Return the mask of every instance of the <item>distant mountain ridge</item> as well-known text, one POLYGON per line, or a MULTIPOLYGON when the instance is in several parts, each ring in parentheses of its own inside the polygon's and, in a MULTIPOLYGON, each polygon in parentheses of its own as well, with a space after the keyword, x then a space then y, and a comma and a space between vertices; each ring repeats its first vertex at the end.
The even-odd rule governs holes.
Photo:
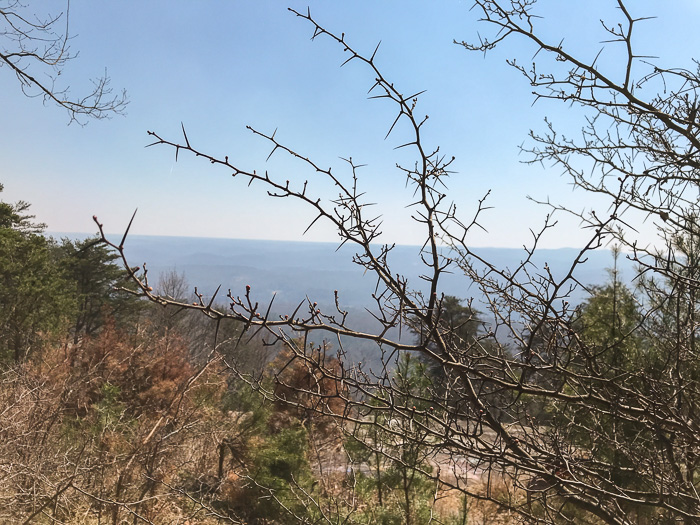
MULTIPOLYGON (((196 286, 199 292, 209 296, 221 285, 217 303, 227 304, 226 295, 229 289, 235 297, 245 295, 246 284, 251 286, 251 296, 264 312, 274 296, 272 316, 289 313, 307 298, 326 312, 334 311, 334 290, 338 290, 341 309, 349 311, 348 326, 369 334, 380 329, 380 325, 367 310, 376 312, 376 304, 372 298, 377 279, 352 262, 353 248, 347 245, 339 249, 336 243, 323 243, 130 235, 125 242, 125 253, 131 266, 147 265, 150 285, 158 292, 160 277, 172 271, 183 274, 192 292, 196 286)), ((395 246, 388 259, 393 273, 407 277, 411 288, 426 291, 426 282, 418 276, 428 268, 421 263, 418 246, 395 246)), ((589 252, 587 261, 578 268, 576 276, 585 285, 602 285, 608 278, 607 268, 612 265, 613 259, 609 249, 589 252)), ((441 278, 439 292, 467 300, 473 297, 475 309, 487 311, 477 288, 463 275, 444 273, 441 278)), ((541 269, 546 262, 555 278, 565 275, 580 250, 564 248, 551 250, 539 250, 532 261, 541 269)), ((351 340, 343 338, 344 359, 351 362, 362 362, 373 367, 383 366, 375 344, 366 340, 351 340)), ((479 248, 478 253, 497 267, 515 269, 526 253, 522 250, 507 248, 479 248)), ((620 256, 619 265, 624 280, 633 276, 632 265, 626 258, 620 256)), ((329 333, 318 332, 311 339, 317 343, 328 337, 332 348, 338 348, 338 343, 329 333)), ((403 340, 414 338, 410 332, 393 329, 386 336, 403 340)), ((586 298, 586 291, 579 288, 568 300, 574 304, 586 298)), ((83 239, 90 235, 47 233, 57 238, 83 239)), ((120 242, 121 236, 107 236, 115 242, 120 242)), ((530 273, 537 273, 534 267, 529 267, 530 273)))
MULTIPOLYGON (((224 299, 228 288, 235 295, 243 295, 246 285, 251 286, 256 299, 263 303, 276 294, 275 304, 280 308, 286 308, 308 298, 321 304, 332 304, 335 290, 339 291, 343 307, 364 309, 372 306, 371 294, 375 291, 376 279, 351 261, 355 250, 347 245, 339 249, 337 244, 325 243, 130 235, 125 244, 125 252, 131 266, 147 263, 150 284, 157 288, 159 279, 164 273, 173 270, 183 274, 191 287, 197 286, 200 292, 209 295, 220 285, 223 293, 219 298, 224 299)), ((426 288, 425 281, 418 277, 427 270, 418 256, 419 246, 396 246, 389 256, 392 272, 408 277, 410 286, 418 290, 426 288)), ((577 279, 585 285, 600 285, 608 278, 607 268, 612 265, 612 255, 608 249, 589 252, 586 262, 577 269, 577 279)), ((537 250, 532 262, 541 269, 546 263, 555 276, 563 276, 580 250, 571 248, 537 250)), ((525 255, 524 250, 508 248, 478 248, 478 253, 497 267, 515 269, 525 255)), ((466 299, 472 297, 479 302, 478 292, 463 275, 446 273, 442 275, 440 292, 466 299)), ((632 277, 632 263, 624 257, 620 257, 619 264, 624 279, 632 277)), ((48 233, 55 237, 84 238, 89 235, 48 233)), ((585 290, 580 290, 572 299, 577 302, 585 298, 585 290)))

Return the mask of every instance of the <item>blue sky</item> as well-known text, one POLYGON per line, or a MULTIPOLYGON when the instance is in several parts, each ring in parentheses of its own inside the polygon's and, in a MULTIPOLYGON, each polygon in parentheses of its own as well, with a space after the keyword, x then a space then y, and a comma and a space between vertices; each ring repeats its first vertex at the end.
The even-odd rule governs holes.
MULTIPOLYGON (((358 63, 339 68, 344 59, 343 50, 324 37, 310 42, 311 25, 287 12, 287 6, 306 11, 307 5, 318 22, 334 32, 343 32, 354 48, 369 54, 381 39, 377 65, 405 93, 427 90, 418 107, 430 117, 424 134, 427 144, 457 158, 449 185, 450 195, 465 219, 471 216, 479 198, 491 189, 490 210, 481 221, 489 232, 476 232, 469 242, 475 246, 519 247, 529 239, 529 229, 538 229, 548 210, 527 200, 526 196, 605 211, 606 204, 573 189, 557 168, 524 165, 518 151, 530 128, 541 129, 546 114, 564 129, 579 129, 582 115, 578 110, 549 103, 532 105, 531 89, 520 75, 505 64, 506 57, 529 61, 533 51, 516 39, 487 56, 468 52, 451 42, 489 33, 467 1, 250 2, 238 1, 107 1, 71 0, 70 17, 71 46, 80 56, 69 64, 61 78, 77 96, 106 68, 115 89, 126 88, 130 101, 125 117, 68 126, 65 111, 23 96, 12 74, 0 67, 3 122, 1 134, 3 201, 28 200, 34 213, 54 232, 92 232, 92 215, 97 214, 108 232, 122 232, 135 208, 139 209, 132 232, 142 234, 322 241, 336 241, 335 231, 320 224, 301 237, 314 214, 291 201, 268 198, 262 186, 247 187, 247 182, 183 154, 175 164, 173 151, 163 147, 146 148, 148 129, 170 139, 180 139, 180 122, 184 123, 191 142, 203 150, 232 159, 242 168, 266 170, 301 184, 304 180, 323 198, 334 197, 326 184, 300 165, 278 154, 266 163, 269 146, 244 128, 248 124, 268 134, 278 128, 277 138, 300 153, 342 174, 344 156, 366 165, 360 184, 385 218, 382 241, 421 245, 424 231, 409 219, 411 194, 395 164, 414 162, 410 152, 393 150, 407 136, 401 126, 387 141, 383 138, 396 114, 387 102, 366 99, 373 75, 358 63)), ((637 27, 639 50, 670 66, 691 66, 692 51, 698 49, 696 29, 700 6, 691 0, 659 3, 638 0, 629 4, 635 15, 659 17, 637 27)), ((602 47, 598 19, 615 20, 614 1, 577 2, 545 0, 540 5, 542 33, 589 58, 602 47)), ((544 239, 544 247, 580 246, 589 235, 562 217, 562 223, 544 239)), ((31 1, 32 12, 57 14, 61 1, 31 1)), ((604 54, 601 64, 614 72, 619 61, 614 47, 604 54)))

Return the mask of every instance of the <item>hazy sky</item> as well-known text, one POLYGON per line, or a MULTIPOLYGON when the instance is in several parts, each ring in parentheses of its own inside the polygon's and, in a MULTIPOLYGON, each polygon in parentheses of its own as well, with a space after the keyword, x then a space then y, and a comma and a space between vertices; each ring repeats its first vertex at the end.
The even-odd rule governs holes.
MULTIPOLYGON (((605 205, 572 188, 558 168, 524 165, 517 151, 531 128, 542 130, 545 114, 568 131, 581 128, 581 113, 549 102, 532 105, 531 88, 519 74, 505 64, 506 57, 529 63, 533 50, 516 39, 486 57, 453 44, 453 40, 473 40, 491 30, 479 22, 471 1, 295 1, 113 1, 71 0, 70 9, 71 47, 80 53, 60 78, 78 96, 106 67, 115 89, 126 88, 130 101, 125 117, 68 126, 65 111, 23 96, 11 71, 0 67, 2 111, 0 180, 5 186, 3 201, 26 200, 51 232, 92 232, 95 213, 110 233, 123 231, 134 209, 139 209, 132 231, 142 234, 297 240, 337 240, 336 232, 319 224, 301 236, 314 214, 291 201, 268 198, 265 189, 183 154, 176 164, 173 151, 165 147, 148 148, 147 129, 179 141, 182 121, 192 144, 211 154, 226 155, 241 168, 265 170, 298 184, 308 179, 311 191, 326 199, 335 196, 317 175, 278 153, 266 164, 269 145, 245 129, 246 124, 268 134, 277 129, 278 140, 340 174, 349 175, 341 156, 366 164, 360 184, 385 218, 382 241, 421 245, 424 231, 409 219, 412 195, 395 163, 414 164, 412 151, 393 149, 407 138, 405 126, 383 140, 396 112, 386 101, 366 99, 374 77, 359 63, 338 68, 345 58, 342 50, 326 37, 311 41, 312 26, 286 9, 309 10, 319 23, 337 33, 344 32, 349 43, 369 56, 381 39, 376 61, 383 73, 404 93, 428 90, 419 100, 419 111, 431 116, 423 132, 427 145, 457 158, 448 191, 465 220, 470 219, 479 199, 489 190, 492 209, 481 219, 488 232, 476 232, 469 242, 476 246, 520 246, 527 241, 529 228, 538 229, 548 209, 529 202, 525 196, 605 210, 605 205)), ((663 65, 691 67, 690 57, 698 49, 697 24, 700 7, 696 1, 653 2, 636 0, 629 4, 635 16, 658 16, 636 28, 641 54, 657 55, 663 65)), ((612 2, 599 0, 588 2, 549 0, 540 5, 542 33, 590 59, 601 49, 600 17, 611 23, 620 17, 612 2)), ((544 239, 547 247, 578 246, 588 237, 574 222, 564 221, 544 239)), ((30 1, 31 12, 56 14, 65 5, 57 0, 30 1)), ((619 77, 619 52, 613 48, 602 55, 600 64, 619 77)))

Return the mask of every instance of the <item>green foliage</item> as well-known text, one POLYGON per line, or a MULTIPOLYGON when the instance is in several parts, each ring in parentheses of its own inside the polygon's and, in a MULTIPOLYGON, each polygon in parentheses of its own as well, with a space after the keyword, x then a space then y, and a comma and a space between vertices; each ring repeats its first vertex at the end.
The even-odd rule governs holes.
POLYGON ((358 490, 364 497, 376 502, 378 506, 370 505, 362 512, 368 522, 386 525, 426 523, 429 518, 435 484, 423 472, 429 473, 431 469, 428 460, 432 450, 427 440, 427 431, 430 415, 436 415, 430 399, 432 380, 427 372, 428 365, 424 361, 409 354, 402 354, 398 361, 392 380, 400 394, 389 399, 382 396, 382 392, 377 392, 377 397, 371 401, 369 412, 365 417, 367 423, 363 433, 350 436, 345 447, 354 464, 368 464, 372 474, 357 473, 358 490))
MULTIPOLYGON (((7 203, 0 201, 0 229, 11 229, 23 234, 38 234, 44 232, 45 225, 41 223, 34 223, 32 220, 36 217, 25 213, 30 208, 30 204, 23 201, 20 201, 14 204, 7 203)), ((0 183, 0 194, 4 190, 4 186, 0 183)))
POLYGON ((255 437, 249 452, 249 475, 251 480, 239 504, 245 503, 245 508, 236 510, 245 514, 250 520, 272 520, 276 523, 299 523, 293 516, 309 516, 314 510, 307 508, 296 495, 300 490, 312 492, 314 481, 307 456, 308 444, 308 432, 302 425, 298 424, 291 427, 283 429, 275 433, 255 437))
POLYGON ((421 411, 429 410, 430 406, 430 390, 433 384, 427 373, 428 366, 421 360, 407 353, 405 353, 399 358, 394 376, 395 381, 399 387, 401 394, 398 398, 399 402, 403 405, 421 411))
MULTIPOLYGON (((475 310, 469 305, 465 306, 458 297, 447 295, 442 298, 438 315, 441 329, 441 334, 450 348, 466 349, 475 342, 483 323, 479 316, 479 312, 475 310)), ((445 385, 446 373, 439 361, 425 354, 421 354, 420 359, 427 363, 426 372, 438 383, 445 385)), ((419 342, 424 342, 433 352, 435 345, 431 342, 432 336, 418 320, 414 319, 415 325, 412 329, 419 342)))
POLYGON ((461 342, 461 346, 466 346, 476 337, 482 324, 479 313, 470 306, 464 306, 459 298, 447 294, 443 299, 441 305, 440 320, 448 332, 451 342, 461 342))
POLYGON ((59 331, 73 311, 74 304, 72 300, 73 289, 71 283, 66 279, 56 258, 53 243, 42 235, 43 225, 32 223, 32 216, 25 214, 29 204, 21 202, 14 204, 0 203, 0 362, 19 362, 39 346, 43 340, 59 331))
MULTIPOLYGON (((676 232, 669 235, 669 253, 657 257, 657 265, 664 269, 665 278, 661 280, 645 279, 643 283, 647 296, 648 312, 645 318, 645 332, 648 349, 644 361, 640 363, 648 396, 670 413, 685 421, 694 421, 700 411, 700 363, 697 340, 700 326, 700 301, 698 295, 698 284, 700 280, 700 231, 697 214, 687 216, 683 234, 676 232)), ((696 491, 700 482, 700 457, 697 453, 697 430, 693 428, 681 432, 664 429, 655 429, 652 446, 646 447, 672 466, 678 484, 686 484, 696 491)), ((680 500, 676 504, 684 511, 695 512, 695 508, 688 501, 680 500)))
POLYGON ((123 419, 124 414, 126 410, 126 405, 120 399, 121 390, 118 386, 107 382, 100 387, 101 399, 93 406, 97 413, 97 430, 99 434, 106 429, 111 429, 116 427, 123 419))
POLYGON ((133 295, 116 289, 116 285, 123 285, 126 272, 115 263, 117 256, 95 238, 79 241, 64 240, 59 244, 42 234, 45 225, 34 223, 27 211, 30 205, 21 201, 15 204, 0 202, 0 362, 21 362, 47 338, 64 336, 67 325, 71 322, 74 344, 81 336, 95 334, 109 318, 113 318, 122 326, 133 325, 142 303, 133 295))
POLYGON ((131 284, 126 282, 127 272, 115 262, 119 257, 95 237, 79 241, 63 240, 58 250, 65 277, 73 283, 75 291, 76 310, 74 314, 73 332, 75 341, 81 336, 93 334, 102 327, 107 319, 112 318, 116 320, 119 327, 133 325, 143 304, 132 294, 120 288, 131 284))
POLYGON ((278 490, 285 490, 288 482, 297 482, 308 481, 309 472, 306 454, 308 436, 305 428, 300 425, 290 428, 284 429, 279 432, 268 437, 253 452, 254 463, 257 467, 255 475, 255 480, 265 487, 278 490))
MULTIPOLYGON (((629 489, 649 490, 636 473, 637 459, 653 448, 653 432, 641 422, 632 420, 618 409, 622 406, 636 406, 637 400, 628 394, 630 386, 639 391, 645 391, 645 370, 649 360, 650 350, 643 324, 642 305, 640 300, 629 287, 622 282, 617 268, 618 250, 613 249, 614 265, 609 271, 610 280, 605 285, 593 287, 591 297, 583 303, 576 327, 582 345, 578 361, 571 366, 590 383, 589 388, 612 402, 610 410, 594 411, 584 408, 556 402, 552 413, 556 426, 566 430, 566 441, 598 460, 596 468, 601 476, 617 486, 629 489)), ((574 392, 567 386, 566 393, 574 392)))
POLYGON ((600 366, 604 366, 612 375, 637 368, 644 351, 644 343, 641 333, 642 316, 640 310, 640 303, 631 290, 621 281, 617 268, 618 250, 613 250, 614 266, 609 270, 610 278, 609 282, 602 286, 593 287, 591 297, 583 304, 580 331, 589 353, 600 366))

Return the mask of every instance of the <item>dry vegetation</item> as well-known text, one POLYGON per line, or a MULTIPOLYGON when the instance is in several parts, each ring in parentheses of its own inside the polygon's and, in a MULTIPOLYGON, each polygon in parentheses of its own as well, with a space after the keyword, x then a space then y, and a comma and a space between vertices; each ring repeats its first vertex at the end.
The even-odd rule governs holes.
POLYGON ((452 160, 425 140, 426 117, 417 112, 419 94, 406 96, 380 72, 377 52, 368 57, 354 51, 343 34, 330 33, 305 12, 296 16, 371 72, 371 93, 397 109, 388 136, 404 125, 416 162, 400 169, 414 191, 413 216, 426 230, 421 256, 426 289, 415 289, 391 267, 393 244, 380 245, 381 219, 372 215, 356 165, 349 159, 335 172, 284 145, 276 135, 252 130, 278 154, 288 155, 335 186, 337 197, 316 196, 313 184, 263 170, 246 171, 233 160, 194 148, 185 132, 180 142, 150 132, 155 144, 174 149, 175 157, 190 153, 244 182, 265 185, 271 196, 304 202, 356 249, 355 262, 377 280, 371 311, 381 328, 371 334, 354 331, 337 292, 334 309, 323 310, 309 297, 293 311, 280 315, 250 290, 229 291, 224 305, 216 304, 218 294, 189 296, 174 276, 152 289, 145 270, 131 266, 123 255, 129 229, 119 244, 108 241, 97 218, 101 238, 76 244, 46 240, 24 212, 28 205, 0 203, 0 360, 0 519, 13 523, 112 523, 380 524, 563 523, 655 524, 700 522, 700 356, 697 346, 700 269, 698 188, 700 161, 699 70, 664 68, 640 61, 633 51, 632 29, 640 24, 618 0, 618 23, 602 25, 612 44, 624 49, 624 61, 608 67, 579 59, 562 44, 542 41, 534 1, 476 1, 476 10, 493 33, 463 47, 485 53, 518 37, 537 51, 533 68, 510 63, 525 76, 536 97, 575 106, 586 115, 580 136, 565 138, 548 122, 544 133, 532 133, 528 160, 558 164, 578 188, 608 200, 605 210, 571 211, 547 202, 553 214, 574 214, 591 236, 563 274, 532 262, 539 241, 557 222, 550 216, 528 245, 517 268, 499 268, 470 248, 470 231, 479 226, 486 199, 479 200, 476 217, 461 218, 445 190, 452 160), (621 252, 616 247, 608 284, 591 288, 583 304, 570 304, 571 293, 582 286, 576 275, 590 251, 612 243, 640 266, 635 290, 622 283, 615 263, 621 252), (444 272, 460 272, 482 298, 481 305, 437 293, 444 272), (344 345, 353 339, 374 344, 380 366, 349 361, 344 345), (632 221, 657 220, 658 244, 645 246, 636 243, 632 221))

